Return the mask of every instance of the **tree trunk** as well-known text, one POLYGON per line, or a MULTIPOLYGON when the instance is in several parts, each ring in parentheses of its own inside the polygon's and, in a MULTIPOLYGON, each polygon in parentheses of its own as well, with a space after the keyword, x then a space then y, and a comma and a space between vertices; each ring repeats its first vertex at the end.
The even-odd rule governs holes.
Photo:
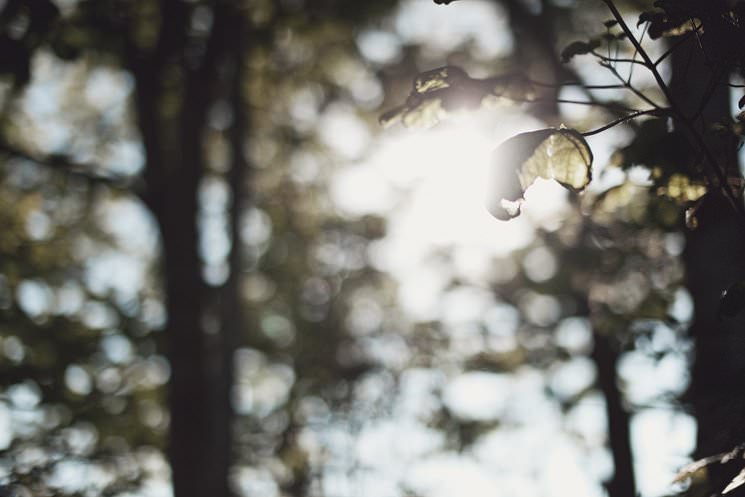
MULTIPOLYGON (((745 372, 745 316, 727 317, 720 315, 719 308, 722 292, 735 282, 745 280, 745 233, 743 222, 729 201, 717 192, 711 192, 704 200, 698 214, 699 228, 686 231, 686 249, 684 255, 687 278, 687 288, 693 300, 693 318, 689 333, 694 344, 695 354, 688 396, 698 425, 696 456, 702 457, 729 450, 745 439, 745 392, 742 388, 742 379, 745 372)), ((698 132, 704 135, 706 126, 716 122, 727 122, 731 119, 729 89, 726 84, 726 76, 715 87, 711 86, 713 69, 707 65, 703 52, 693 38, 672 54, 673 71, 671 89, 674 99, 685 115, 692 116, 707 98, 708 88, 715 88, 703 107, 702 121, 697 123, 698 132)), ((728 175, 739 176, 735 146, 709 133, 704 139, 720 164, 729 164, 728 175)), ((717 474, 717 468, 712 468, 711 483, 718 487, 717 480, 726 479, 726 475, 717 474)), ((685 129, 680 123, 675 123, 679 129, 685 129)))
POLYGON ((605 400, 609 442, 614 464, 614 473, 611 479, 605 483, 609 497, 632 497, 636 495, 636 489, 633 465, 633 457, 630 438, 630 416, 623 404, 622 394, 618 387, 618 380, 617 365, 619 357, 618 346, 618 340, 610 336, 595 332, 594 337, 594 346, 592 354, 592 358, 597 369, 597 382, 605 400))
POLYGON ((227 76, 226 99, 230 102, 234 118, 228 136, 231 152, 231 164, 227 179, 231 189, 232 204, 228 211, 231 246, 228 256, 229 272, 228 279, 220 290, 220 328, 209 358, 209 371, 214 384, 213 397, 214 411, 212 421, 213 432, 212 443, 211 473, 215 475, 214 483, 209 495, 228 496, 232 494, 229 482, 233 451, 232 432, 234 415, 231 392, 234 381, 234 354, 239 342, 244 323, 240 292, 241 273, 243 266, 241 235, 241 220, 247 199, 246 184, 249 171, 249 166, 245 159, 245 144, 248 126, 247 104, 244 97, 245 77, 245 59, 248 51, 246 27, 241 12, 236 10, 231 15, 228 29, 231 46, 226 58, 227 76))
POLYGON ((158 42, 151 54, 145 54, 130 46, 128 61, 136 80, 136 100, 139 126, 146 155, 145 181, 147 189, 144 197, 159 225, 162 243, 161 260, 167 317, 166 330, 166 354, 172 370, 167 392, 170 418, 168 448, 174 497, 227 496, 230 441, 231 413, 228 402, 231 376, 221 371, 230 371, 230 362, 221 352, 215 357, 208 357, 208 344, 203 326, 206 306, 197 220, 199 208, 198 191, 204 168, 203 132, 217 77, 216 65, 223 61, 231 42, 227 34, 230 23, 240 26, 229 2, 217 4, 213 10, 212 28, 198 64, 187 54, 190 6, 184 0, 163 0, 160 4, 162 22, 158 42), (163 116, 165 98, 172 108, 176 93, 180 95, 180 108, 175 115, 163 116), (177 86, 163 86, 168 71, 181 73, 177 86))

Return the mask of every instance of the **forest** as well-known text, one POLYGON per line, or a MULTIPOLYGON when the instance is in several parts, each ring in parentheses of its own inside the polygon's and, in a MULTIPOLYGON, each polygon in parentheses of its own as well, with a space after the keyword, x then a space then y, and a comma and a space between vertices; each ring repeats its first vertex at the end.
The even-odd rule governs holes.
POLYGON ((745 497, 745 153, 745 0, 0 0, 0 497, 566 497, 745 497))

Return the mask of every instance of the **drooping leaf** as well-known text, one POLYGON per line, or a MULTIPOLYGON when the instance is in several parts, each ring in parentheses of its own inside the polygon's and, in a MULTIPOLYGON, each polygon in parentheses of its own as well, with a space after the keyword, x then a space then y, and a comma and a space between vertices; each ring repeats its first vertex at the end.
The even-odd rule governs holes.
POLYGON ((554 180, 572 192, 581 192, 591 180, 592 153, 583 136, 576 131, 564 128, 559 129, 551 128, 519 134, 500 145, 493 154, 493 172, 495 176, 491 181, 492 191, 489 196, 489 210, 498 219, 507 220, 519 216, 525 190, 538 178, 554 180))
POLYGON ((384 113, 380 117, 381 124, 386 127, 399 122, 408 127, 429 127, 436 124, 451 112, 478 108, 487 99, 505 99, 524 100, 531 96, 532 86, 526 83, 525 79, 512 74, 482 79, 472 78, 463 70, 455 66, 445 66, 419 74, 414 80, 412 89, 404 104, 384 113))

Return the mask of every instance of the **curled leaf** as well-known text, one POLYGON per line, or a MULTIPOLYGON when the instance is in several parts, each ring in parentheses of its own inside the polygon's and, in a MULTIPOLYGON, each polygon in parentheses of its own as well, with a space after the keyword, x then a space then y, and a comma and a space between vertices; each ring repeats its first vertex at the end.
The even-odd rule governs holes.
POLYGON ((576 131, 564 128, 558 129, 550 128, 520 134, 506 141, 495 150, 493 171, 496 177, 491 182, 494 191, 490 194, 489 210, 498 219, 507 220, 519 216, 525 190, 538 178, 553 179, 572 192, 581 192, 591 180, 592 153, 583 136, 576 131))

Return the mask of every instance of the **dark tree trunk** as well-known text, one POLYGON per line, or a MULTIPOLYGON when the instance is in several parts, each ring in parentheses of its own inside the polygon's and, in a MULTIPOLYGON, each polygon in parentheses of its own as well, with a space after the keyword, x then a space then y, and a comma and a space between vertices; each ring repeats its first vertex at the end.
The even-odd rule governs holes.
POLYGON ((213 426, 211 472, 216 477, 210 495, 227 496, 232 494, 229 483, 230 470, 233 452, 232 433, 234 414, 231 394, 234 381, 234 354, 239 342, 244 323, 240 293, 241 272, 243 265, 241 234, 241 218, 247 202, 249 166, 245 159, 245 146, 249 121, 248 106, 244 97, 245 79, 245 60, 247 56, 249 34, 240 11, 231 12, 228 30, 231 47, 227 53, 225 73, 227 77, 225 92, 233 113, 233 120, 229 133, 231 164, 227 179, 231 189, 232 203, 228 211, 231 246, 228 256, 229 276, 219 293, 220 307, 220 329, 214 340, 209 359, 209 371, 214 384, 213 395, 214 411, 212 421, 213 426))
MULTIPOLYGON (((684 255, 687 277, 687 287, 693 299, 694 314, 689 333, 694 343, 695 353, 688 396, 698 425, 697 456, 706 456, 728 450, 745 440, 745 391, 742 387, 742 379, 745 372, 745 316, 729 317, 720 315, 719 309, 721 293, 735 282, 745 280, 745 225, 730 201, 716 191, 707 196, 698 212, 699 228, 686 231, 686 249, 684 255)), ((709 92, 713 70, 707 64, 698 44, 693 39, 673 53, 673 71, 671 90, 676 103, 687 116, 693 115, 705 100, 702 116, 695 125, 702 135, 706 125, 730 120, 730 102, 729 89, 724 78, 716 86, 713 92, 709 92)), ((727 165, 729 176, 739 176, 735 146, 709 133, 703 137, 720 165, 727 165)), ((727 477, 714 468, 710 476, 713 482, 727 477)), ((679 129, 686 130, 680 123, 675 123, 679 129)))
POLYGON ((594 337, 594 347, 591 355, 597 369, 597 382, 605 400, 609 442, 614 464, 614 473, 611 479, 605 483, 609 497, 632 497, 636 495, 636 489, 633 465, 633 457, 630 438, 630 416, 623 403, 623 398, 618 386, 618 379, 617 367, 619 356, 617 337, 611 337, 595 332, 594 337))
POLYGON ((167 317, 165 347, 171 370, 168 392, 170 423, 168 449, 175 497, 227 496, 232 416, 229 403, 231 372, 230 354, 224 347, 210 348, 203 325, 207 306, 199 248, 197 217, 199 209, 198 191, 204 168, 203 136, 208 108, 213 98, 218 74, 217 65, 226 59, 230 46, 229 32, 236 37, 242 27, 231 2, 218 3, 213 10, 213 23, 200 60, 196 63, 188 45, 190 4, 182 0, 163 0, 160 4, 162 24, 157 45, 151 53, 145 53, 130 45, 128 52, 128 62, 136 81, 136 102, 139 126, 146 154, 145 199, 159 225, 162 244, 161 260, 167 317), (180 100, 180 108, 175 115, 163 115, 165 98, 180 100), (169 72, 181 75, 177 82, 165 77, 169 72), (172 86, 163 85, 169 79, 172 86))
POLYGON ((189 171, 186 166, 196 166, 185 161, 180 169, 182 177, 171 185, 164 200, 164 212, 159 217, 163 247, 162 259, 164 268, 167 318, 166 334, 168 338, 167 353, 171 368, 171 377, 169 385, 169 410, 170 414, 169 451, 175 497, 185 497, 206 495, 202 486, 205 481, 205 458, 208 454, 209 395, 204 362, 204 335, 202 327, 202 293, 201 262, 197 254, 198 238, 196 222, 196 187, 197 171, 189 171))

